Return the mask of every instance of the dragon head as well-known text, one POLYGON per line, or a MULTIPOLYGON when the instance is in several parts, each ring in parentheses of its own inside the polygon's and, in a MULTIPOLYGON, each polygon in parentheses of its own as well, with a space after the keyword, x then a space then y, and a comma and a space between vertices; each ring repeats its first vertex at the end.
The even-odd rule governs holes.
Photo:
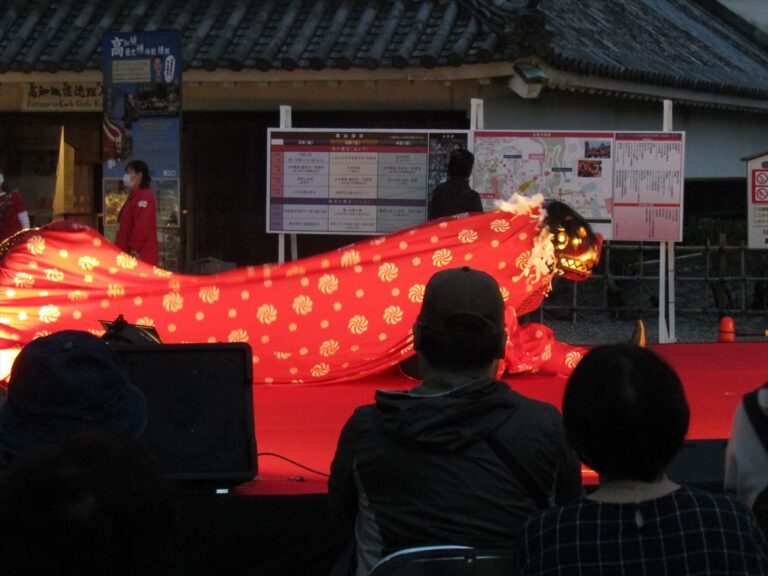
POLYGON ((602 235, 594 233, 586 220, 574 210, 560 201, 549 200, 545 204, 546 215, 544 223, 552 234, 556 260, 554 274, 576 281, 584 280, 589 277, 599 262, 603 239, 602 235))

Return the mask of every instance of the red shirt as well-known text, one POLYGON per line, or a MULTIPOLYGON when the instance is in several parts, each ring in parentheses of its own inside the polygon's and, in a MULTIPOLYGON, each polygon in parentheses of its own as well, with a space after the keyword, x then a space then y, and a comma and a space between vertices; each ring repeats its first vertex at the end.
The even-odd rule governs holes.
POLYGON ((139 259, 149 264, 158 265, 159 259, 157 232, 156 200, 154 194, 150 188, 138 188, 131 191, 119 214, 118 221, 118 229, 115 244, 126 253, 137 253, 139 259))
POLYGON ((18 214, 27 211, 21 194, 15 190, 3 193, 0 189, 0 242, 22 229, 18 214))

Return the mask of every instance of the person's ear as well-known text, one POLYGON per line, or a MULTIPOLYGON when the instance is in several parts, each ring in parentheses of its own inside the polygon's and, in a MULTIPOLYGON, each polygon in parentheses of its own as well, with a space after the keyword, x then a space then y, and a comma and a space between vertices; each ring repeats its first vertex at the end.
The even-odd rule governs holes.
POLYGON ((417 352, 421 350, 422 336, 422 325, 420 321, 416 321, 413 326, 414 342, 413 340, 414 350, 417 352))

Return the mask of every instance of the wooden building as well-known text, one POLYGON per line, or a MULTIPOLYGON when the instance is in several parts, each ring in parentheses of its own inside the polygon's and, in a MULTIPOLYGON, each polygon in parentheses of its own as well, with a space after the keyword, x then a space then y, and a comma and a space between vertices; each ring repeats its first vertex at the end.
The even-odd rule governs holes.
MULTIPOLYGON (((49 218, 60 126, 76 149, 76 188, 92 203, 94 224, 100 211, 101 131, 101 36, 108 31, 180 29, 183 36, 183 223, 186 264, 209 256, 242 265, 275 260, 278 238, 265 233, 266 179, 266 128, 278 125, 278 106, 291 105, 295 127, 467 128, 470 98, 484 100, 486 129, 661 130, 663 99, 675 102, 675 129, 687 131, 687 198, 716 192, 715 204, 745 197, 742 157, 765 146, 768 129, 768 41, 766 34, 713 0, 621 0, 505 0, 168 0, 125 2, 121 0, 0 0, 0 158, 10 184, 22 189, 38 224, 49 218)), ((350 242, 351 238, 301 236, 300 256, 350 242)))

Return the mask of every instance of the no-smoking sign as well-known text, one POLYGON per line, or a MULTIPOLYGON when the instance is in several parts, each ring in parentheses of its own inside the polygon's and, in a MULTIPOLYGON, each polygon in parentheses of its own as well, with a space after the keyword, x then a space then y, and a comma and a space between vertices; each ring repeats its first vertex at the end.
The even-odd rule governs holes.
POLYGON ((752 175, 752 201, 755 203, 768 203, 768 170, 753 170, 752 175))

